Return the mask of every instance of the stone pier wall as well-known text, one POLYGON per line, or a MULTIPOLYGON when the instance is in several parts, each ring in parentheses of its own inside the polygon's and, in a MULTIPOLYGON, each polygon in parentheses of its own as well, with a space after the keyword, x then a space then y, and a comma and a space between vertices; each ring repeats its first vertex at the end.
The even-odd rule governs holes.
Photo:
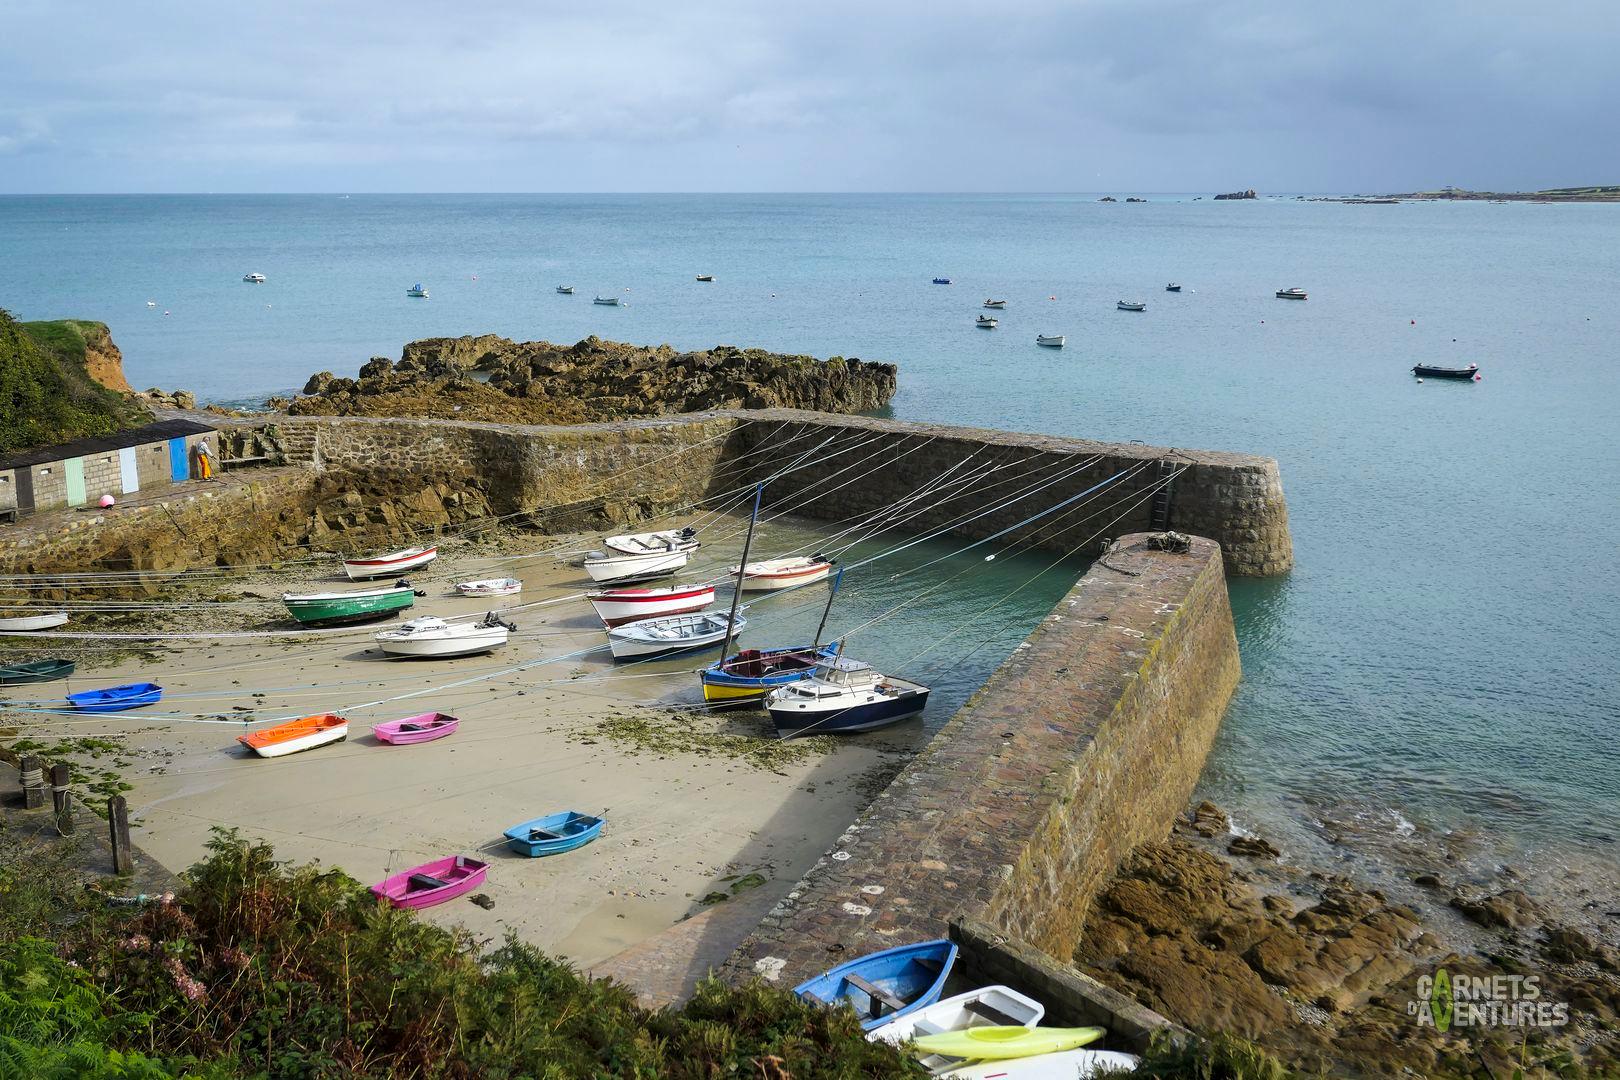
POLYGON ((759 976, 790 985, 849 957, 901 943, 946 936, 953 921, 977 920, 1060 959, 1071 955, 1090 903, 1132 846, 1163 837, 1190 795, 1241 671, 1219 547, 1203 538, 1182 554, 1151 550, 1146 534, 1126 536, 1083 577, 1045 620, 851 827, 728 961, 724 973, 735 980, 759 976))

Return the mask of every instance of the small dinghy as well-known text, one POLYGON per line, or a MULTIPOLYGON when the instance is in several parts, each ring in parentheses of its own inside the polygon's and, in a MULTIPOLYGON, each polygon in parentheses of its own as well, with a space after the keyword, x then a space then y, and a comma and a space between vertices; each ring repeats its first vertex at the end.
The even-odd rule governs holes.
POLYGON ((1292 287, 1279 290, 1275 293, 1276 298, 1294 300, 1306 300, 1308 295, 1305 289, 1297 287, 1292 287))
POLYGON ((1061 348, 1065 346, 1067 338, 1063 335, 1037 335, 1037 344, 1044 347, 1061 348))
POLYGON ((998 1025, 994 1026, 970 1026, 957 1030, 916 1036, 917 1048, 926 1052, 952 1057, 976 1060, 1002 1060, 1031 1057, 1077 1049, 1101 1039, 1106 1033, 1106 1029, 1094 1026, 1073 1028, 1032 1027, 1025 1025, 998 1025))
POLYGON ((715 644, 739 634, 746 628, 747 620, 738 615, 733 626, 727 614, 713 612, 700 614, 666 617, 642 621, 616 627, 607 632, 614 660, 647 659, 715 644))
POLYGON ((564 295, 573 295, 575 292, 575 287, 571 285, 558 285, 556 288, 556 293, 564 295))
POLYGON ((372 727, 373 735, 381 742, 393 745, 412 745, 436 740, 454 733, 459 727, 459 718, 450 715, 434 712, 377 724, 372 727))
POLYGON ((695 550, 701 546, 694 529, 689 527, 681 529, 609 536, 604 539, 603 544, 613 552, 634 555, 656 554, 695 550))
POLYGON ((564 811, 528 821, 507 829, 504 834, 511 849, 519 854, 531 857, 539 857, 557 854, 582 847, 598 837, 605 823, 603 819, 573 811, 564 811))
POLYGON ((600 591, 586 594, 597 615, 608 628, 664 616, 686 614, 701 611, 715 601, 715 587, 707 585, 641 588, 629 588, 600 591))
POLYGON ((266 282, 266 277, 261 273, 251 272, 243 276, 242 280, 246 283, 262 284, 266 282))
POLYGON ((596 296, 593 300, 593 304, 608 306, 620 306, 620 299, 617 297, 608 297, 596 296))
POLYGON ((805 733, 832 734, 870 730, 898 722, 923 711, 930 692, 928 687, 904 679, 880 674, 867 663, 841 656, 817 661, 816 668, 809 677, 772 691, 765 699, 766 708, 778 733, 784 737, 805 733))
POLYGON ((1166 284, 1165 291, 1174 293, 1178 293, 1182 291, 1182 286, 1178 283, 1173 282, 1166 284))
POLYGON ((161 686, 150 682, 123 685, 71 694, 66 699, 69 705, 78 711, 90 713, 113 713, 157 703, 161 698, 163 691, 161 686))
POLYGON ((995 318, 981 315, 977 319, 975 324, 978 328, 985 329, 993 329, 997 327, 999 321, 995 318))
POLYGON ((699 672, 705 702, 717 705, 742 705, 760 702, 770 692, 782 686, 810 677, 818 660, 838 655, 839 643, 834 643, 818 648, 804 646, 764 650, 745 649, 723 661, 717 661, 699 672))
POLYGON ((74 673, 76 666, 75 661, 63 658, 50 658, 34 661, 0 666, 0 685, 16 685, 45 682, 68 678, 74 673))
POLYGON ((983 308, 1000 310, 1006 308, 1008 302, 1006 300, 986 299, 983 304, 983 308))
POLYGON ((710 274, 698 274, 695 281, 700 282, 711 283, 715 281, 714 275, 710 274))
POLYGON ((793 991, 806 1001, 832 1006, 847 1004, 854 1008, 864 1029, 869 1031, 937 1002, 957 955, 957 946, 943 939, 888 949, 851 960, 795 987, 793 991))
POLYGON ((440 617, 428 616, 415 618, 396 628, 379 632, 373 636, 386 655, 410 658, 448 658, 486 653, 506 644, 516 625, 502 620, 492 612, 476 623, 450 623, 440 617))
POLYGON ((939 285, 950 285, 953 283, 951 278, 945 277, 936 277, 932 279, 932 284, 939 285))
POLYGON ((677 550, 638 555, 610 552, 590 552, 582 564, 593 581, 600 583, 632 583, 670 575, 686 565, 690 557, 690 550, 677 550))
POLYGON ((1132 312, 1141 312, 1145 311, 1146 305, 1144 301, 1133 301, 1119 300, 1116 305, 1118 310, 1132 312))
POLYGON ((938 1075, 951 1080, 1090 1080, 1094 1077, 1134 1071, 1141 1059, 1128 1053, 1084 1049, 1010 1060, 979 1061, 953 1069, 938 1075))
POLYGON ((1453 368, 1419 364, 1412 368, 1413 375, 1420 378, 1437 378, 1459 380, 1476 381, 1480 378, 1477 365, 1472 363, 1465 368, 1453 368))
POLYGON ((828 577, 833 565, 833 561, 817 554, 811 557, 798 557, 750 562, 742 567, 731 567, 728 573, 734 576, 741 572, 741 590, 746 591, 772 591, 820 581, 828 577))
POLYGON ((69 621, 69 613, 64 611, 0 617, 0 635, 11 633, 46 630, 61 626, 69 621))
POLYGON ((454 587, 457 593, 464 596, 479 597, 505 596, 519 594, 523 588, 521 580, 514 578, 493 578, 488 579, 456 583, 454 587))
POLYGON ((425 547, 415 546, 368 558, 343 560, 344 571, 351 581, 369 580, 403 573, 417 569, 434 561, 438 554, 437 547, 425 547))
MULTIPOLYGON (((867 1035, 868 1041, 884 1041, 898 1046, 914 1038, 995 1025, 1014 1025, 1027 1030, 1034 1027, 1044 1015, 1044 1007, 1038 1002, 1006 986, 990 986, 944 999, 874 1028, 867 1035)), ((921 1057, 921 1063, 933 1073, 939 1073, 960 1062, 956 1055, 934 1052, 921 1057)))
POLYGON ((428 299, 429 295, 428 291, 422 283, 416 283, 407 290, 407 296, 417 298, 428 299))
POLYGON ((281 757, 345 740, 348 733, 348 720, 338 714, 315 714, 290 721, 255 732, 238 736, 237 741, 259 756, 267 758, 281 757))
POLYGON ((284 594, 282 600, 295 620, 304 625, 319 626, 354 624, 386 618, 413 606, 417 593, 410 583, 402 579, 391 586, 346 592, 328 592, 305 594, 284 594))
POLYGON ((423 908, 440 904, 466 893, 482 884, 487 876, 488 863, 463 855, 456 855, 429 862, 394 875, 371 887, 373 895, 399 908, 423 908))

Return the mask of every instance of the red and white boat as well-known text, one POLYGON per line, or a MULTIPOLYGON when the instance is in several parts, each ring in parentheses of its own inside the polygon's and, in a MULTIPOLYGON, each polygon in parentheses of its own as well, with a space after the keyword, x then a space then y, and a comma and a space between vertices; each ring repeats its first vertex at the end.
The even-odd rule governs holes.
POLYGON ((437 547, 424 547, 416 546, 365 559, 343 560, 343 566, 348 579, 356 581, 393 576, 422 567, 435 560, 438 554, 437 547))
POLYGON ((624 588, 600 591, 586 594, 597 614, 608 628, 658 617, 685 614, 700 611, 714 602, 716 589, 711 585, 678 585, 658 588, 624 588))
POLYGON ((820 581, 828 577, 834 564, 823 556, 811 556, 749 562, 743 567, 731 567, 730 575, 741 573, 741 591, 772 591, 820 581))

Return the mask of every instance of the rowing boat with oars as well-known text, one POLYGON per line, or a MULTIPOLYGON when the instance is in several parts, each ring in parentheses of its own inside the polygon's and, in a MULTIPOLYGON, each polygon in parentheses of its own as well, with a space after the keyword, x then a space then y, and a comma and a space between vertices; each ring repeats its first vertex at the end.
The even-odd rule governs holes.
POLYGON ((259 731, 239 736, 237 741, 260 757, 271 758, 289 755, 347 739, 348 720, 336 714, 317 714, 300 718, 259 731))
POLYGON ((387 618, 412 606, 417 592, 408 582, 401 580, 393 585, 348 592, 327 592, 304 594, 284 594, 282 599, 292 616, 301 624, 313 626, 352 624, 387 618))
POLYGON ((344 570, 349 579, 354 581, 369 580, 396 575, 417 569, 435 560, 438 554, 437 547, 427 547, 415 546, 364 559, 347 559, 343 561, 344 570))
POLYGON ((44 682, 67 678, 73 674, 76 666, 75 661, 63 658, 50 658, 34 661, 0 666, 0 685, 17 685, 44 682))

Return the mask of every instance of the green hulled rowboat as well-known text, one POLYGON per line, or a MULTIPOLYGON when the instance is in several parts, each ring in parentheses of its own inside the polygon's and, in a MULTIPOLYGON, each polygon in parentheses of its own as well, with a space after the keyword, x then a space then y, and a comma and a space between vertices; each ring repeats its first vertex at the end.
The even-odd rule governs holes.
POLYGON ((303 625, 336 625, 367 622, 387 618, 413 605, 416 592, 408 583, 402 581, 394 585, 358 591, 283 595, 283 602, 296 620, 303 625))
POLYGON ((60 658, 52 658, 25 663, 0 666, 0 685, 12 685, 43 682, 66 678, 73 674, 76 666, 74 661, 60 658))

